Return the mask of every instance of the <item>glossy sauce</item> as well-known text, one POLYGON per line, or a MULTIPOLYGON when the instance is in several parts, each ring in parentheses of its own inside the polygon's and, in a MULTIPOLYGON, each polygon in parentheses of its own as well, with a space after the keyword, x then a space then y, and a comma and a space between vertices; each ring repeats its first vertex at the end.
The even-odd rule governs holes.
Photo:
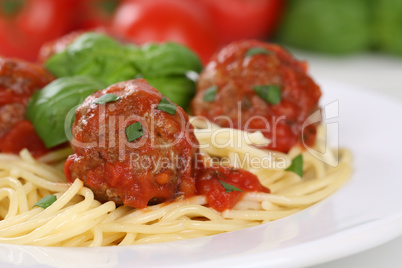
POLYGON ((220 166, 206 167, 197 167, 195 179, 196 181, 197 193, 201 195, 205 195, 209 206, 214 209, 221 212, 227 209, 233 208, 246 192, 259 192, 270 193, 269 189, 261 185, 257 177, 253 174, 245 170, 230 167, 220 166), (236 187, 243 191, 233 191, 227 192, 220 181, 236 187))
POLYGON ((38 65, 20 60, 12 59, 8 59, 0 57, 0 152, 18 154, 23 148, 27 148, 35 158, 48 152, 29 121, 25 120, 25 112, 26 106, 32 94, 36 91, 41 89, 55 78, 42 67, 38 65))
POLYGON ((29 150, 33 157, 39 157, 49 152, 40 138, 36 133, 35 130, 30 122, 26 120, 22 120, 17 123, 14 126, 9 132, 0 139, 0 151, 3 153, 19 154, 20 151, 25 148, 29 150))

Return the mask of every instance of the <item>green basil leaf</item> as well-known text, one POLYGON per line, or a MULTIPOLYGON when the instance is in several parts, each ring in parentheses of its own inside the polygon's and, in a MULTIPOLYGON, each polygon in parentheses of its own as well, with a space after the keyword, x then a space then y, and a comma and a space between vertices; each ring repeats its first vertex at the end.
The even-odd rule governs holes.
POLYGON ((245 57, 256 55, 258 54, 269 55, 274 54, 271 51, 261 47, 252 47, 254 48, 250 48, 245 54, 245 57))
POLYGON ((141 47, 141 54, 132 54, 131 59, 134 65, 138 66, 138 70, 149 83, 150 85, 154 87, 173 102, 185 109, 189 106, 190 101, 196 93, 196 83, 187 75, 190 73, 194 73, 199 74, 202 69, 202 65, 201 62, 196 54, 184 46, 173 43, 165 43, 163 44, 149 44, 141 47))
MULTIPOLYGON (((27 106, 26 115, 27 119, 31 121, 37 133, 48 149, 68 141, 66 134, 65 125, 66 117, 69 112, 84 101, 86 97, 92 94, 96 91, 104 89, 107 85, 93 78, 82 76, 76 76, 72 77, 66 77, 57 79, 49 84, 41 90, 35 92, 31 98, 27 106)), ((71 122, 66 123, 71 126, 71 122)))
POLYGON ((174 104, 170 103, 168 99, 166 97, 162 97, 162 98, 160 102, 157 107, 158 110, 161 110, 166 112, 172 115, 174 115, 176 111, 176 106, 174 104))
POLYGON ((184 76, 171 76, 169 77, 145 77, 145 78, 151 86, 155 88, 160 92, 174 103, 186 109, 188 106, 191 100, 194 96, 196 92, 195 89, 195 83, 184 76))
POLYGON ((116 101, 120 99, 121 98, 113 94, 109 93, 104 95, 103 95, 95 100, 94 103, 97 104, 105 104, 107 103, 116 101))
POLYGON ((193 71, 199 73, 202 69, 202 65, 200 60, 197 55, 186 47, 175 43, 167 42, 169 43, 157 44, 151 43, 141 47, 141 55, 137 54, 131 55, 131 59, 139 69, 140 72, 146 77, 152 77, 183 76, 189 71, 193 71))
POLYGON ((260 85, 258 86, 254 86, 253 88, 256 93, 264 100, 271 104, 275 104, 273 105, 280 103, 282 97, 281 94, 281 87, 276 85, 260 85))
POLYGON ((284 170, 289 171, 290 171, 295 173, 301 177, 303 176, 303 158, 302 154, 297 155, 292 161, 291 165, 286 169, 284 170))
POLYGON ((203 100, 207 102, 213 102, 215 99, 218 87, 219 86, 213 85, 215 86, 212 86, 206 89, 203 96, 203 100))
POLYGON ((130 143, 131 142, 143 136, 143 131, 142 126, 140 122, 136 122, 126 127, 126 133, 127 139, 130 143))
POLYGON ((58 198, 54 195, 49 195, 44 197, 35 204, 34 206, 41 207, 45 209, 53 204, 57 199, 58 198))
POLYGON ((93 32, 89 32, 80 36, 67 46, 63 52, 53 55, 45 64, 46 68, 52 72, 56 77, 62 77, 82 75, 95 77, 109 85, 122 81, 133 79, 139 73, 136 67, 130 59, 134 55, 141 55, 140 49, 132 45, 128 46, 123 46, 113 39, 103 34, 93 32))
POLYGON ((236 191, 243 192, 243 191, 235 186, 232 185, 224 182, 220 180, 218 181, 221 183, 224 188, 226 193, 233 192, 231 191, 236 191))
POLYGON ((143 77, 154 87, 173 102, 184 108, 188 107, 190 101, 195 94, 195 82, 188 77, 189 72, 198 74, 202 68, 201 62, 195 53, 184 46, 174 43, 154 44, 150 44, 140 47, 132 45, 122 45, 104 34, 89 32, 80 36, 69 45, 60 53, 54 55, 44 64, 48 69, 58 77, 64 77, 80 75, 90 76, 102 81, 107 85, 136 78, 143 77))

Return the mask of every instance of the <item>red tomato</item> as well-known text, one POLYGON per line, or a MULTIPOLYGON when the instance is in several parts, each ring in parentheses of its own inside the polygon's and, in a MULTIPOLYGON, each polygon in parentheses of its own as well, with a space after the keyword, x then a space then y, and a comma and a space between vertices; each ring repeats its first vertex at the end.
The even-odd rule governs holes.
POLYGON ((70 30, 70 26, 74 5, 70 1, 40 0, 1 0, 0 13, 0 54, 9 57, 17 57, 29 60, 35 60, 38 52, 42 44, 58 37, 64 34, 70 30))
POLYGON ((273 34, 283 9, 285 0, 203 0, 206 6, 216 28, 223 42, 226 43, 237 40, 244 39, 259 38, 268 37, 273 34))
POLYGON ((209 57, 217 50, 219 45, 215 31, 207 14, 201 5, 195 2, 184 0, 126 0, 118 8, 111 26, 111 31, 116 34, 121 38, 136 43, 141 44, 152 41, 160 42, 165 41, 173 41, 186 45, 198 53, 204 62, 208 61, 209 57))
POLYGON ((79 1, 75 12, 73 27, 74 30, 83 30, 96 29, 108 27, 115 11, 118 5, 122 1, 118 0, 86 0, 82 1, 79 1))

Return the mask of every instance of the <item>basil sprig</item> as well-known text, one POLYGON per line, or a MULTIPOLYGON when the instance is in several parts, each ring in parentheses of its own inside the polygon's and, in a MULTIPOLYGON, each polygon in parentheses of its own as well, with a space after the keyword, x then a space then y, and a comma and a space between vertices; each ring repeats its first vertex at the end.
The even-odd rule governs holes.
POLYGON ((58 77, 62 77, 80 75, 91 76, 109 85, 119 82, 141 77, 146 79, 150 85, 154 87, 173 102, 184 108, 188 106, 190 101, 195 94, 195 82, 187 77, 188 72, 200 73, 202 66, 201 62, 195 53, 184 46, 173 43, 149 44, 142 46, 124 45, 103 34, 90 32, 81 35, 76 39, 61 52, 52 56, 45 64, 46 68, 58 77))
POLYGON ((303 176, 303 158, 302 154, 297 155, 292 161, 291 165, 286 169, 284 170, 289 171, 290 171, 295 173, 301 177, 303 176))
POLYGON ((224 182, 220 180, 219 181, 224 188, 226 193, 233 192, 231 191, 236 191, 243 192, 242 190, 237 187, 230 184, 224 182))
MULTIPOLYGON (((84 101, 86 97, 92 94, 96 91, 104 89, 107 86, 102 82, 94 78, 87 76, 75 76, 73 77, 65 77, 57 79, 49 84, 41 90, 35 92, 31 98, 27 106, 26 115, 27 119, 31 121, 37 133, 44 143, 47 148, 53 147, 68 141, 66 134, 71 129, 72 121, 66 122, 68 113, 75 114, 76 107, 84 101)), ((72 115, 69 119, 73 119, 72 115)))
POLYGON ((140 48, 132 46, 128 47, 123 46, 113 39, 103 34, 92 32, 88 32, 78 37, 60 53, 54 55, 45 62, 45 67, 57 77, 63 77, 80 75, 93 77, 109 85, 122 81, 133 79, 139 72, 135 65, 128 59, 128 54, 132 54, 136 53, 141 55, 140 48))
POLYGON ((257 94, 258 96, 267 102, 274 105, 280 103, 280 102, 282 98, 281 91, 281 87, 277 85, 257 85, 259 86, 254 86, 253 89, 257 94))
POLYGON ((140 122, 136 122, 126 127, 126 133, 127 139, 130 143, 131 142, 143 136, 143 131, 142 126, 140 122))
POLYGON ((34 207, 41 207, 45 209, 53 204, 57 199, 58 198, 54 195, 49 195, 44 197, 35 204, 34 207))

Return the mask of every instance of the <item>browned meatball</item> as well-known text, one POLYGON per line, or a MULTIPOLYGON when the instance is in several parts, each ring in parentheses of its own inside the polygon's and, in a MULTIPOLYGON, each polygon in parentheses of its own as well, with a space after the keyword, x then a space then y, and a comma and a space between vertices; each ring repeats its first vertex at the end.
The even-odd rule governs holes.
POLYGON ((315 142, 316 125, 310 125, 303 130, 303 125, 309 115, 318 109, 318 103, 321 93, 319 88, 309 76, 306 71, 306 64, 293 58, 291 54, 279 46, 254 40, 231 43, 215 55, 201 74, 197 86, 197 93, 191 106, 194 115, 203 116, 224 127, 231 127, 253 131, 259 130, 273 142, 266 148, 287 152, 293 145, 301 144, 303 139, 306 144, 311 145, 315 142), (216 95, 207 93, 213 93, 215 89, 216 95))
POLYGON ((15 124, 24 118, 25 110, 30 97, 35 91, 41 89, 54 79, 53 76, 42 67, 38 65, 20 60, 14 59, 9 59, 0 57, 0 138, 4 136, 15 124))
POLYGON ((154 203, 170 200, 179 196, 187 196, 195 194, 195 187, 193 175, 193 168, 198 143, 188 122, 188 117, 181 107, 171 103, 143 79, 137 79, 113 85, 88 97, 77 110, 72 132, 74 139, 71 143, 74 153, 67 161, 65 167, 65 173, 68 181, 72 181, 78 178, 84 181, 85 185, 93 190, 97 198, 101 201, 111 200, 117 203, 137 208, 143 208, 149 203, 154 203), (97 104, 95 100, 107 94, 113 94, 119 99, 105 104, 97 104), (161 101, 168 103, 162 106, 170 108, 169 113, 159 106, 161 101), (140 136, 127 133, 131 127, 135 129, 134 133, 140 136))

